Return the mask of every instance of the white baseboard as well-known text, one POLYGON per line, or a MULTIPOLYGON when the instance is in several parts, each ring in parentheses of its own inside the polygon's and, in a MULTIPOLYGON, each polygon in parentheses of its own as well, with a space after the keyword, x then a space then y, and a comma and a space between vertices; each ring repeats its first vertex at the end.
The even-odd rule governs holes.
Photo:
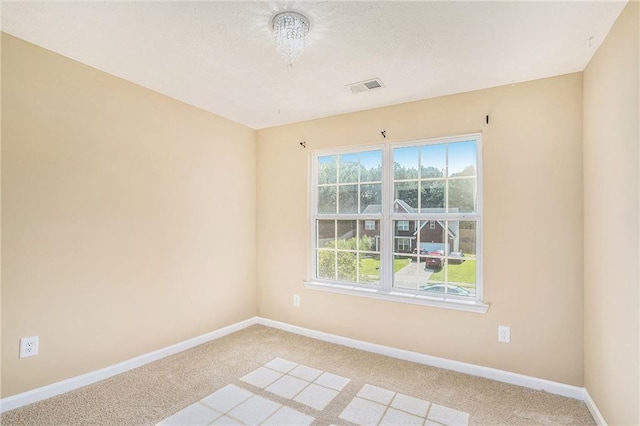
POLYGON ((481 377, 538 390, 543 390, 547 392, 580 400, 584 399, 584 388, 551 381, 510 372, 447 359, 394 348, 326 333, 258 317, 259 324, 324 341, 391 357, 481 377))
POLYGON ((114 365, 6 398, 0 399, 0 413, 46 399, 105 379, 216 339, 256 324, 262 325, 336 344, 409 361, 450 370, 529 388, 539 390, 584 401, 599 426, 606 426, 606 422, 585 388, 560 383, 510 372, 413 352, 367 342, 296 326, 260 317, 254 317, 162 349, 142 355, 114 365))
POLYGON ((584 387, 584 401, 598 426, 608 426, 604 418, 591 397, 587 389, 584 387))
POLYGON ((257 323, 257 317, 248 319, 197 337, 178 343, 174 345, 133 358, 111 366, 58 382, 5 398, 0 400, 0 413, 14 409, 58 395, 108 378, 158 360, 219 338, 253 325, 257 323))

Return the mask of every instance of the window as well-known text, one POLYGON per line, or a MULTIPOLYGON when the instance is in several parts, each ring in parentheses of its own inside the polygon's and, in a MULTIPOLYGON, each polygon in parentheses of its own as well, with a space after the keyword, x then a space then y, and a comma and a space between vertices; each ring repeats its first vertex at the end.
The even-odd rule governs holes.
POLYGON ((397 251, 402 252, 410 252, 411 250, 411 239, 409 238, 396 238, 396 243, 397 251))
POLYGON ((308 287, 317 289, 481 312, 485 312, 488 306, 482 303, 481 256, 481 135, 469 135, 347 150, 312 153, 311 201, 312 257, 308 287))
POLYGON ((397 229, 400 231, 409 231, 409 221, 402 220, 397 222, 397 229))

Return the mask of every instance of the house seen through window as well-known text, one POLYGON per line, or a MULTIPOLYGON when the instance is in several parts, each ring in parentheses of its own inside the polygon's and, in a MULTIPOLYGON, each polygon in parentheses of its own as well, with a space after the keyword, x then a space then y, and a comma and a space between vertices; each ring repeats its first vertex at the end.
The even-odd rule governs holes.
POLYGON ((310 280, 319 284, 340 285, 355 289, 376 290, 377 294, 404 295, 411 298, 421 298, 481 301, 481 178, 479 157, 481 138, 479 134, 329 152, 317 152, 313 154, 312 204, 313 260, 310 280))

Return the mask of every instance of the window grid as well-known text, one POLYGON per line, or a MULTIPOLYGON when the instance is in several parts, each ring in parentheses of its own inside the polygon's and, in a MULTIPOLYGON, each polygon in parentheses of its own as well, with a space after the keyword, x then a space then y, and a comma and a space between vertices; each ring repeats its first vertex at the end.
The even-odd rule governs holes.
MULTIPOLYGON (((419 262, 422 248, 421 233, 422 227, 434 230, 438 221, 443 227, 443 252, 441 256, 443 265, 442 270, 445 283, 449 283, 449 267, 453 249, 449 246, 448 233, 451 223, 465 221, 473 224, 472 228, 475 232, 473 240, 477 251, 472 259, 475 265, 475 299, 480 301, 482 296, 481 267, 481 227, 480 223, 481 199, 480 191, 481 179, 481 165, 480 161, 481 143, 480 135, 471 135, 455 138, 444 138, 440 140, 419 141, 414 144, 385 145, 382 149, 382 180, 361 183, 361 156, 363 152, 372 151, 371 147, 355 152, 343 151, 348 154, 357 154, 358 161, 357 182, 340 182, 341 152, 332 153, 336 168, 336 176, 335 183, 319 184, 315 183, 313 192, 314 202, 314 223, 320 219, 336 219, 336 240, 334 269, 336 280, 339 274, 339 253, 351 253, 356 259, 356 285, 361 282, 361 260, 364 256, 376 256, 380 258, 379 281, 376 285, 386 291, 406 290, 394 286, 395 277, 394 270, 396 255, 413 256, 414 253, 396 253, 396 244, 391 243, 398 238, 402 238, 402 243, 397 246, 405 250, 412 247, 419 262), (466 175, 450 176, 450 143, 475 141, 475 173, 466 175), (394 149, 413 146, 418 147, 418 169, 417 178, 409 179, 395 179, 393 155, 394 149), (431 177, 423 176, 422 147, 444 143, 445 151, 445 166, 442 177, 431 177), (457 181, 467 180, 472 184, 475 212, 460 212, 450 204, 450 181, 457 181), (395 184, 404 182, 417 183, 417 209, 409 214, 394 212, 395 184), (444 210, 439 213, 430 213, 422 212, 422 202, 423 182, 444 182, 444 210), (382 203, 381 214, 363 215, 361 189, 362 184, 379 184, 382 189, 382 203), (358 241, 355 250, 342 250, 337 247, 337 220, 356 220, 356 237, 358 241), (334 214, 317 214, 317 188, 336 186, 336 210, 334 214), (361 229, 371 230, 369 222, 380 220, 379 235, 381 246, 377 246, 378 251, 370 251, 360 250, 361 229), (356 186, 357 194, 357 213, 340 213, 340 187, 349 185, 356 186), (414 247, 407 237, 397 237, 393 235, 395 230, 409 231, 411 220, 415 223, 414 247)), ((313 269, 317 278, 318 274, 317 262, 320 252, 327 249, 316 247, 314 242, 315 251, 313 269)), ((314 168, 318 166, 319 155, 314 157, 314 168)), ((314 179, 318 175, 314 171, 314 179)))
MULTIPOLYGON (((380 255, 380 251, 368 250, 361 248, 361 239, 360 230, 361 224, 365 221, 356 221, 356 249, 344 249, 337 247, 339 246, 338 242, 340 239, 338 233, 338 223, 341 219, 335 219, 333 222, 334 229, 333 248, 317 247, 316 260, 317 264, 320 264, 321 253, 333 253, 333 280, 339 280, 339 266, 340 254, 350 254, 356 257, 356 263, 355 280, 352 282, 371 284, 371 281, 362 281, 361 278, 360 264, 362 259, 366 256, 375 257, 380 255)), ((316 273, 316 278, 323 278, 319 267, 316 273)), ((317 238, 319 241, 319 236, 316 232, 317 238)))

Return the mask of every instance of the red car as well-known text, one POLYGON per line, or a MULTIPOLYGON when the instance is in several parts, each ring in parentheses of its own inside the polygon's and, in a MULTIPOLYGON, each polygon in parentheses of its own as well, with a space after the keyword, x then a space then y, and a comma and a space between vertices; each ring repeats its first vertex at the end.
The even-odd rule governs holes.
POLYGON ((429 269, 440 270, 444 265, 444 252, 441 250, 434 251, 428 252, 425 258, 425 267, 429 269))

